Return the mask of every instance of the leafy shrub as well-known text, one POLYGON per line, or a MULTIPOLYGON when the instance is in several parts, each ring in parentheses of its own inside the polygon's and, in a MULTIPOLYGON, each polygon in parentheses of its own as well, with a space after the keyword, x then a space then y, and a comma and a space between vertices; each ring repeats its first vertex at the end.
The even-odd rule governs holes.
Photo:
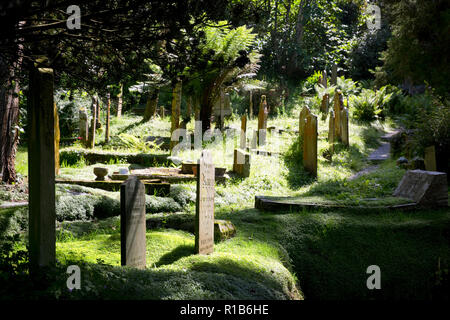
POLYGON ((141 139, 132 135, 126 133, 122 133, 116 136, 112 136, 110 141, 107 147, 114 148, 118 148, 132 150, 139 152, 149 153, 156 151, 160 149, 160 145, 157 144, 153 141, 144 141, 141 139))
POLYGON ((177 185, 171 185, 170 193, 170 197, 174 199, 177 203, 184 207, 190 203, 195 203, 196 199, 196 195, 195 186, 190 185, 186 184, 181 184, 177 185))
POLYGON ((319 81, 319 79, 322 75, 321 71, 316 71, 310 76, 306 79, 302 85, 302 89, 303 93, 313 93, 315 85, 317 85, 319 81))
POLYGON ((353 96, 351 99, 351 104, 353 108, 353 112, 352 112, 354 119, 363 122, 371 122, 375 120, 384 120, 386 115, 385 108, 392 96, 392 93, 386 93, 386 88, 385 86, 376 91, 368 89, 362 89, 361 93, 357 96, 353 96))

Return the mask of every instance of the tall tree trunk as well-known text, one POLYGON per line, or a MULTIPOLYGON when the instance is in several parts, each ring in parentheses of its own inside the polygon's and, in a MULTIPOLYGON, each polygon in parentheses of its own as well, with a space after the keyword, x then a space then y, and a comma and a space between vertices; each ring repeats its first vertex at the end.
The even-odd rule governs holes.
POLYGON ((160 88, 156 88, 148 95, 147 99, 146 106, 144 113, 144 119, 143 117, 144 122, 148 122, 151 118, 155 116, 156 111, 159 98, 159 94, 160 88))
MULTIPOLYGON (((174 85, 173 90, 172 104, 171 125, 171 138, 172 136, 174 131, 179 128, 180 122, 179 120, 180 116, 181 103, 182 91, 182 83, 183 82, 179 81, 174 85)), ((174 146, 179 142, 176 141, 171 141, 170 144, 170 150, 172 150, 174 146)))
POLYGON ((110 93, 108 93, 107 96, 107 106, 106 121, 105 138, 105 143, 107 143, 109 142, 110 130, 110 110, 111 102, 110 93))
POLYGON ((117 117, 120 118, 122 114, 123 96, 123 83, 121 83, 120 86, 120 91, 118 95, 117 96, 118 100, 117 107, 117 117))
POLYGON ((8 66, 0 60, 0 144, 0 171, 2 174, 2 181, 8 183, 15 182, 17 178, 15 168, 15 163, 18 140, 18 129, 17 129, 19 113, 19 84, 15 76, 14 69, 19 67, 21 63, 21 59, 19 58, 16 66, 8 66))

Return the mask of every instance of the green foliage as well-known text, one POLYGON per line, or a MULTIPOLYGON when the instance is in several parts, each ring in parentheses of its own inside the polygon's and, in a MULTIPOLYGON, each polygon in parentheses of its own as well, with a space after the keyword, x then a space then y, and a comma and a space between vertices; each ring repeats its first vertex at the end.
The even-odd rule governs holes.
POLYGON ((447 78, 450 73, 450 66, 447 59, 448 45, 450 41, 449 23, 450 9, 449 2, 445 0, 429 1, 417 1, 402 0, 398 1, 387 1, 386 11, 391 21, 392 36, 388 43, 388 47, 382 56, 384 63, 381 71, 377 73, 377 77, 395 83, 424 84, 424 81, 436 89, 438 94, 448 97, 449 91, 449 82, 447 78))
POLYGON ((127 149, 133 152, 138 152, 149 153, 156 152, 160 149, 160 145, 158 145, 153 141, 145 141, 130 134, 126 133, 120 133, 119 135, 111 137, 108 147, 111 148, 127 149))
POLYGON ((366 122, 371 122, 377 120, 384 120, 386 116, 386 112, 385 108, 392 96, 392 93, 386 93, 386 87, 383 87, 376 91, 368 89, 362 89, 359 96, 352 96, 350 100, 350 104, 352 108, 351 112, 354 118, 359 121, 366 122))

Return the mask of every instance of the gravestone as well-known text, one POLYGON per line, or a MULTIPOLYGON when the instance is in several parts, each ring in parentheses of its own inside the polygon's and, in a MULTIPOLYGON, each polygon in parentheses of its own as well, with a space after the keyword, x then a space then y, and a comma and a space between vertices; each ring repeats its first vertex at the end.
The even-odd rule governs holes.
POLYGON ((85 108, 83 108, 79 110, 79 134, 81 139, 81 143, 85 146, 87 145, 88 139, 88 133, 89 129, 88 120, 88 116, 85 108))
POLYGON ((340 129, 341 135, 341 139, 343 144, 348 147, 349 145, 349 120, 348 109, 345 107, 344 107, 341 112, 341 118, 340 116, 341 124, 341 131, 340 129))
POLYGON ((306 117, 311 114, 309 107, 304 106, 300 113, 299 120, 299 133, 300 137, 303 137, 304 129, 305 125, 306 117))
POLYGON ((161 106, 160 109, 160 113, 159 113, 161 118, 164 118, 165 116, 165 110, 164 106, 161 106))
POLYGON ((267 118, 268 114, 268 109, 267 107, 266 96, 264 95, 261 96, 261 101, 258 116, 258 133, 259 131, 258 140, 258 145, 260 146, 265 145, 266 141, 267 118))
POLYGON ((323 69, 321 79, 321 83, 324 88, 327 88, 327 72, 328 71, 324 70, 323 69))
POLYGON ((198 163, 197 185, 196 200, 195 232, 195 251, 199 254, 208 254, 213 252, 214 248, 214 205, 215 183, 215 169, 212 160, 212 154, 208 151, 203 151, 198 163))
POLYGON ((448 206, 448 194, 447 177, 446 173, 433 171, 413 170, 409 170, 405 174, 394 192, 394 196, 408 198, 420 205, 443 206, 448 206))
POLYGON ((304 130, 303 149, 303 164, 306 171, 307 171, 315 177, 317 176, 317 116, 311 114, 306 117, 306 121, 304 130))
POLYGON ((258 136, 258 132, 259 131, 255 130, 254 129, 253 134, 251 146, 251 149, 257 149, 257 142, 258 136))
POLYGON ((322 98, 321 106, 320 108, 322 113, 326 116, 326 114, 328 111, 328 102, 329 96, 328 94, 324 94, 322 98))
POLYGON ((55 171, 54 102, 53 96, 54 90, 54 77, 52 68, 42 68, 32 67, 30 74, 30 82, 28 108, 28 173, 29 195, 29 257, 32 267, 54 265, 56 252, 55 245, 56 241, 55 230, 56 215, 55 210, 55 171))
POLYGON ((146 228, 145 205, 145 185, 135 176, 131 176, 120 186, 120 195, 121 215, 120 219, 121 227, 121 266, 129 266, 141 269, 145 269, 146 265, 146 228))
POLYGON ((55 146, 55 175, 58 175, 60 170, 60 159, 59 154, 60 136, 59 119, 57 106, 55 101, 54 106, 54 132, 55 142, 54 140, 55 146))
POLYGON ((242 177, 249 177, 250 175, 250 155, 249 153, 239 149, 234 149, 234 154, 233 171, 237 173, 242 177))
POLYGON ((241 119, 241 125, 240 142, 240 148, 244 150, 246 149, 246 132, 247 120, 247 116, 245 115, 243 115, 241 119))
POLYGON ((329 147, 330 155, 332 156, 334 153, 334 143, 335 139, 334 138, 335 132, 334 128, 335 120, 334 110, 330 110, 329 115, 330 113, 329 120, 329 130, 328 135, 329 147))
POLYGON ((341 113, 340 94, 341 94, 339 90, 337 90, 335 91, 334 100, 334 106, 333 108, 335 116, 335 122, 334 126, 335 132, 335 138, 339 139, 340 141, 341 137, 341 113))
POLYGON ((424 161, 425 165, 425 169, 428 171, 435 171, 437 170, 436 157, 435 146, 432 146, 425 148, 424 161))
POLYGON ((110 132, 110 112, 111 104, 110 93, 107 93, 107 107, 106 118, 105 139, 105 143, 107 143, 109 142, 110 132))

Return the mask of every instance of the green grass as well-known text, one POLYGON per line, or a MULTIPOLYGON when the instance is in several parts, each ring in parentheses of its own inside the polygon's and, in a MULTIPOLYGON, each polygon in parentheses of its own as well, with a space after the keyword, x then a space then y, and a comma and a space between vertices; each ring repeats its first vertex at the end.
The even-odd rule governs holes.
MULTIPOLYGON (((311 300, 328 299, 437 299, 445 297, 445 282, 448 286, 448 274, 439 284, 435 275, 440 260, 442 270, 448 270, 450 259, 449 241, 450 213, 448 209, 407 212, 386 212, 382 210, 354 211, 341 210, 284 212, 262 212, 253 208, 255 195, 280 196, 326 203, 343 203, 349 205, 370 203, 374 197, 384 204, 393 204, 404 200, 391 198, 392 193, 405 171, 396 167, 395 161, 386 161, 375 171, 348 182, 350 176, 369 165, 365 159, 378 145, 384 128, 378 124, 371 127, 350 123, 350 148, 346 149, 337 143, 332 161, 325 159, 322 154, 328 147, 327 137, 328 123, 319 119, 318 178, 313 180, 302 168, 296 135, 292 133, 283 134, 279 157, 252 155, 251 173, 248 179, 233 178, 225 185, 216 185, 215 218, 231 220, 237 229, 236 237, 216 244, 213 255, 203 256, 193 254, 194 236, 189 232, 170 229, 147 230, 147 270, 143 271, 120 267, 119 217, 90 221, 65 222, 57 231, 57 256, 61 264, 56 275, 65 274, 65 266, 78 263, 82 269, 82 291, 69 293, 55 290, 58 285, 65 288, 65 277, 58 276, 49 292, 61 298, 148 299, 298 299, 304 297, 311 300), (374 264, 381 267, 382 290, 371 291, 366 288, 367 267, 374 264)), ((139 123, 140 117, 126 116, 112 121, 112 134, 127 133, 142 138, 147 135, 166 136, 170 126, 169 119, 157 119, 145 124, 139 123)), ((183 214, 194 216, 195 182, 173 186, 171 196, 182 208, 183 214)), ((24 217, 0 211, 2 216, 0 233, 8 234, 23 231, 24 217)), ((81 164, 62 168, 60 177, 93 179, 92 167, 81 164)), ((274 125, 283 129, 297 130, 299 106, 291 117, 284 116, 269 120, 268 126, 274 125)), ((232 167, 232 147, 224 155, 221 143, 209 146, 214 150, 215 166, 232 167)), ((179 157, 195 160, 199 155, 199 151, 183 151, 179 157)), ((239 119, 233 118, 225 124, 240 128, 239 119)), ((99 196, 117 198, 117 194, 98 191, 99 196)), ((256 128, 256 118, 248 122, 248 132, 256 128)), ((64 197, 65 187, 60 185, 58 195, 64 197)), ((81 187, 73 191, 97 193, 81 187)), ((109 164, 108 168, 115 170, 122 164, 109 164)), ((26 239, 23 234, 20 244, 24 249, 26 239)), ((11 283, 5 290, 16 290, 11 283)), ((168 210, 156 210, 164 215, 168 210)), ((194 129, 192 121, 187 128, 194 129)), ((97 141, 103 141, 100 133, 97 141)))

